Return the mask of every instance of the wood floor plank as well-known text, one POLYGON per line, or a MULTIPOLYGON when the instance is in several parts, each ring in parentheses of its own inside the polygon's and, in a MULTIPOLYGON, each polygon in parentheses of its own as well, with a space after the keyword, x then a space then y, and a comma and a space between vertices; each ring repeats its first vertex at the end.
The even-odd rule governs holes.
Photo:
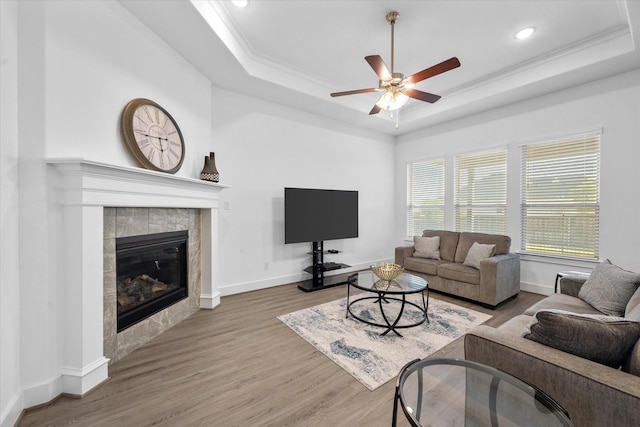
MULTIPOLYGON (((391 422, 395 381, 390 381, 372 392, 278 320, 276 316, 334 300, 346 296, 346 288, 342 286, 305 294, 292 284, 247 293, 223 297, 220 306, 213 310, 201 310, 112 365, 109 370, 110 379, 81 399, 61 397, 48 405, 26 411, 19 423, 19 427, 46 426, 279 426, 389 426, 391 422)), ((487 324, 495 326, 519 314, 544 296, 524 292, 493 310, 433 292, 430 296, 493 315, 487 324)), ((439 351, 434 356, 463 358, 463 340, 458 339, 439 351)), ((408 425, 400 413, 401 426, 408 425)))

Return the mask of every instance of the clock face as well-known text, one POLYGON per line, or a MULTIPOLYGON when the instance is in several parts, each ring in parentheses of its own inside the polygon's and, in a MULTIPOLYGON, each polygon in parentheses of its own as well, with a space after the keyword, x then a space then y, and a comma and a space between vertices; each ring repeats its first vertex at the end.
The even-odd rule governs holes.
POLYGON ((150 169, 174 173, 180 168, 184 158, 184 142, 178 126, 169 113, 156 103, 146 99, 135 99, 124 108, 122 119, 122 130, 126 144, 131 152, 141 165, 150 169))

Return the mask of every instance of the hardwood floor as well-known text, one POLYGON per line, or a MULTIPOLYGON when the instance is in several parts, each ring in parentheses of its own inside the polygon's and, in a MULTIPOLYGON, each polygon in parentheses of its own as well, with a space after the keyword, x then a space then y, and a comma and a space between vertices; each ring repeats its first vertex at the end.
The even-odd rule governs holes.
MULTIPOLYGON (((371 392, 278 320, 276 316, 346 296, 346 288, 342 286, 305 294, 291 284, 222 298, 221 305, 213 310, 201 310, 134 352, 110 366, 110 379, 81 399, 62 397, 45 406, 27 410, 18 425, 22 427, 35 426, 265 426, 390 426, 391 422, 395 381, 391 381, 371 392)), ((486 324, 495 326, 522 312, 544 296, 523 292, 494 310, 432 292, 430 296, 494 315, 486 324)), ((435 354, 438 356, 463 358, 463 343, 461 337, 435 354)), ((400 413, 400 426, 408 425, 400 413)))

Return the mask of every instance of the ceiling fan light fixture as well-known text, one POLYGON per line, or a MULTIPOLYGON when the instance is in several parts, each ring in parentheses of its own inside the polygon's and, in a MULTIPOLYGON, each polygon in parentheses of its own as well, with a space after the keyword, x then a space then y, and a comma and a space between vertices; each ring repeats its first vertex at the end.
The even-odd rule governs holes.
POLYGON ((379 99, 376 103, 377 106, 384 110, 392 111, 397 110, 404 106, 408 101, 409 97, 405 94, 393 87, 389 87, 379 99))
POLYGON ((515 37, 516 39, 523 40, 528 38, 532 36, 536 29, 535 27, 526 27, 516 32, 515 37))
POLYGON ((232 0, 232 2, 235 6, 240 8, 244 8, 248 6, 249 0, 232 0))

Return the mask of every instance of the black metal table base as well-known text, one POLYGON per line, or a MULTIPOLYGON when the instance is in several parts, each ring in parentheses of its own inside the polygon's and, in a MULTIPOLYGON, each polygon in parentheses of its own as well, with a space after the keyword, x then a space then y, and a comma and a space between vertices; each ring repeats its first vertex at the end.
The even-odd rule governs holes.
POLYGON ((380 291, 376 296, 368 296, 356 299, 349 303, 349 289, 350 285, 348 285, 347 308, 346 318, 350 315, 357 320, 369 325, 378 327, 387 328, 379 335, 384 336, 390 332, 394 332, 398 336, 403 337, 398 331, 399 329, 415 327, 429 321, 427 313, 428 311, 428 297, 425 299, 424 291, 421 292, 422 298, 422 306, 410 301, 406 301, 406 295, 402 293, 402 298, 391 297, 380 291), (355 314, 351 309, 351 305, 366 300, 374 300, 374 303, 378 303, 381 314, 385 322, 384 324, 367 320, 355 314), (421 319, 416 322, 409 324, 398 325, 407 304, 417 308, 423 315, 421 319), (383 306, 391 301, 396 301, 401 303, 400 309, 395 319, 390 320, 383 306))

